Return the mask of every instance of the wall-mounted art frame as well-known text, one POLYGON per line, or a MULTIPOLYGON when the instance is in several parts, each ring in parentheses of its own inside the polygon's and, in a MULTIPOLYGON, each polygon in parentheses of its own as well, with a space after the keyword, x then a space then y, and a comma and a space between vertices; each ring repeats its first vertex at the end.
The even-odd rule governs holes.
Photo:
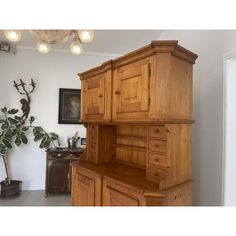
POLYGON ((59 91, 59 104, 58 119, 58 123, 61 124, 80 124, 82 123, 80 119, 81 103, 81 90, 79 89, 70 89, 60 88, 59 91))

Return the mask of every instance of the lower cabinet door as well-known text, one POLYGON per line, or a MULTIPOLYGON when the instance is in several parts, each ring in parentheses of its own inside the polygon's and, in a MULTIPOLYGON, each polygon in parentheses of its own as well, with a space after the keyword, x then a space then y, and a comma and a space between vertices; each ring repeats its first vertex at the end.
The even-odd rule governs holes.
POLYGON ((93 180, 78 173, 76 173, 73 177, 73 182, 72 201, 72 205, 75 206, 94 206, 94 195, 95 187, 94 180, 93 180))
POLYGON ((142 194, 139 193, 124 186, 120 183, 118 183, 115 181, 104 178, 103 183, 103 206, 138 206, 143 205, 143 199, 142 194))
POLYGON ((139 201, 137 199, 133 199, 133 198, 123 193, 119 192, 118 191, 111 188, 107 187, 107 204, 108 202, 110 206, 139 206, 139 201))
POLYGON ((65 193, 70 191, 68 187, 69 181, 69 161, 65 160, 49 160, 48 167, 48 182, 47 184, 48 188, 48 192, 52 193, 57 192, 55 193, 60 192, 65 193))
POLYGON ((96 174, 92 174, 85 171, 76 166, 72 166, 72 181, 71 196, 72 206, 101 206, 101 176, 97 176, 96 174))

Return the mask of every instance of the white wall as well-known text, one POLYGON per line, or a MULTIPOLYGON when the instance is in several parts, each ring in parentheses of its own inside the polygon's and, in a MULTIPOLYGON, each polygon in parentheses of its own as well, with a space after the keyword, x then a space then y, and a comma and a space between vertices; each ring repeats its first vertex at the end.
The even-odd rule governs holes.
POLYGON ((236 129, 236 108, 235 104, 236 96, 236 61, 235 59, 227 60, 226 69, 226 75, 225 80, 226 78, 225 95, 225 110, 226 114, 225 119, 226 123, 225 130, 225 166, 224 172, 225 170, 224 189, 224 200, 223 204, 226 206, 236 206, 236 187, 235 189, 236 183, 236 164, 235 151, 236 129))
MULTIPOLYGON (((55 132, 59 135, 62 142, 62 146, 67 146, 66 141, 67 137, 72 136, 78 129, 80 137, 85 137, 86 131, 83 125, 66 125, 58 124, 58 110, 59 88, 80 88, 80 82, 76 73, 84 71, 97 65, 107 60, 111 59, 112 56, 98 55, 86 55, 74 56, 68 53, 53 52, 47 55, 42 55, 33 50, 19 50, 18 54, 14 55, 0 52, 0 107, 6 106, 11 107, 16 107, 20 108, 19 99, 21 98, 13 86, 13 80, 18 80, 21 78, 26 82, 30 82, 31 77, 36 81, 37 85, 36 89, 32 96, 31 110, 31 114, 37 118, 35 124, 43 126, 45 130, 55 132)), ((45 151, 38 148, 39 143, 34 143, 31 137, 29 145, 19 148, 15 147, 9 154, 10 158, 10 165, 12 172, 12 178, 23 180, 23 189, 44 189, 45 179, 45 151)), ((0 179, 4 179, 5 175, 2 161, 0 161, 0 179)))

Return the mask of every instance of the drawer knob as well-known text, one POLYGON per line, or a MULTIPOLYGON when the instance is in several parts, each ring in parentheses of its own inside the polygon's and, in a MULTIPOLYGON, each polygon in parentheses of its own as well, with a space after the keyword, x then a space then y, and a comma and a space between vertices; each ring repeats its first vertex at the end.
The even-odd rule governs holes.
POLYGON ((156 158, 155 161, 158 162, 159 162, 159 158, 156 158))
POLYGON ((116 90, 118 91, 115 91, 115 95, 120 95, 120 91, 116 90))
POLYGON ((158 128, 157 130, 154 131, 157 133, 159 133, 160 132, 158 128))
POLYGON ((159 146, 159 144, 157 144, 154 146, 158 148, 159 146))
POLYGON ((99 94, 98 97, 101 98, 102 98, 102 94, 99 94))
POLYGON ((58 153, 57 156, 60 157, 61 157, 61 153, 58 153))
POLYGON ((157 173, 154 175, 157 177, 159 177, 159 174, 157 173))

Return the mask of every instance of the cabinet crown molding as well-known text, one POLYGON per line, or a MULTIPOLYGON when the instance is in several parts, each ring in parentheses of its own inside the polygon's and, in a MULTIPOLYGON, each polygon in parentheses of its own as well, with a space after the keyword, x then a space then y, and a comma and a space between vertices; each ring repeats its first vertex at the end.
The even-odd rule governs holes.
POLYGON ((157 40, 155 41, 151 41, 151 43, 139 49, 133 51, 124 55, 113 60, 110 60, 106 62, 99 66, 89 70, 82 73, 78 73, 78 77, 79 76, 81 80, 103 73, 110 69, 115 68, 117 68, 144 58, 149 57, 155 54, 164 53, 169 53, 191 64, 195 64, 195 61, 198 57, 198 55, 186 49, 178 44, 178 40, 165 40, 163 41, 157 40))
POLYGON ((98 75, 104 73, 108 70, 112 69, 112 60, 109 60, 109 61, 102 63, 102 65, 95 67, 89 70, 82 73, 78 73, 78 77, 79 76, 81 80, 83 80, 90 77, 98 75))

